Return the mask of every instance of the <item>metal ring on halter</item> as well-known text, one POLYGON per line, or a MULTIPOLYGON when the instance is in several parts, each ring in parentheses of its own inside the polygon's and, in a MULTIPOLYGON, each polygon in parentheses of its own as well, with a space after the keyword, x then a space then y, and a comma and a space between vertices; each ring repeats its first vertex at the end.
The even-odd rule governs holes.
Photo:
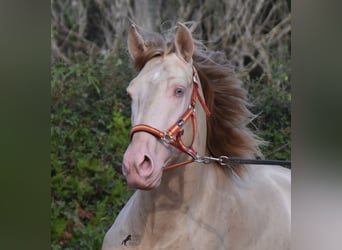
POLYGON ((169 135, 167 131, 164 131, 163 136, 161 139, 164 143, 169 144, 171 143, 169 142, 173 139, 172 136, 169 135))

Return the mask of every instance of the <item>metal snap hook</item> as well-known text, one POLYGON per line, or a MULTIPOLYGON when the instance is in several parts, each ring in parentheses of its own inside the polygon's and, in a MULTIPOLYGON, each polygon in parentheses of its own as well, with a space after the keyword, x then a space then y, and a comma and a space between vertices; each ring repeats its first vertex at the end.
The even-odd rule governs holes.
POLYGON ((196 159, 194 161, 199 163, 208 164, 212 161, 217 161, 218 159, 213 157, 203 156, 199 156, 197 155, 196 159))

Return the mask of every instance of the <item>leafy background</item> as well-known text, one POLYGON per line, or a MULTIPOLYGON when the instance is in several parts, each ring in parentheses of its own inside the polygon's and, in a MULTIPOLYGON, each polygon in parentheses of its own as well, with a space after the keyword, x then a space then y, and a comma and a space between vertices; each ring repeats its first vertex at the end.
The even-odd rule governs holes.
POLYGON ((66 0, 60 1, 52 0, 51 8, 51 49, 52 53, 51 64, 51 239, 51 249, 100 249, 104 235, 133 191, 127 188, 121 174, 121 159, 128 142, 130 127, 130 105, 124 89, 135 74, 131 66, 126 47, 126 40, 129 24, 131 20, 144 28, 157 31, 167 29, 179 21, 197 21, 194 37, 205 42, 210 49, 225 51, 235 70, 249 91, 249 97, 252 104, 251 109, 258 116, 250 123, 252 130, 269 143, 261 149, 267 159, 290 159, 291 142, 290 137, 291 107, 291 71, 290 64, 291 6, 290 1, 278 0, 257 0, 253 1, 237 0, 214 1, 206 0, 172 1, 150 0, 131 1, 125 0, 66 0))

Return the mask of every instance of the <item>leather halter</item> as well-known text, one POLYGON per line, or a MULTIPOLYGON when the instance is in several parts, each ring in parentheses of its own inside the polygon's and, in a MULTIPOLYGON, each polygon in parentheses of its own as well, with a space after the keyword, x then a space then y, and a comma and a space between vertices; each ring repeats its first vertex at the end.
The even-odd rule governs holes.
POLYGON ((133 135, 138 132, 146 132, 156 137, 165 143, 173 146, 183 152, 189 155, 192 159, 178 163, 167 166, 163 168, 164 171, 176 168, 181 166, 186 165, 198 159, 198 156, 196 151, 193 147, 194 142, 197 130, 196 115, 195 106, 197 97, 208 117, 211 114, 203 98, 199 93, 199 89, 200 81, 196 70, 193 66, 193 87, 192 91, 190 104, 186 111, 180 117, 170 128, 164 131, 164 132, 147 124, 139 124, 134 126, 131 131, 130 136, 130 141, 132 141, 133 135), (184 144, 181 137, 184 133, 183 125, 190 119, 192 120, 193 135, 191 143, 188 147, 184 144))

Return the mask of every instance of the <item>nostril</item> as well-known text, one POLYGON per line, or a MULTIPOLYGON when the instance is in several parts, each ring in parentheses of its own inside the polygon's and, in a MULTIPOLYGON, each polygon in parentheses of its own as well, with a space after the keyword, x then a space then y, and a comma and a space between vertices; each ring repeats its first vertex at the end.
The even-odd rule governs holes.
POLYGON ((146 155, 144 157, 144 162, 150 162, 150 158, 146 155))
POLYGON ((147 155, 144 155, 143 160, 140 164, 138 169, 141 174, 141 175, 146 176, 150 175, 151 174, 153 170, 153 166, 151 158, 147 155))

